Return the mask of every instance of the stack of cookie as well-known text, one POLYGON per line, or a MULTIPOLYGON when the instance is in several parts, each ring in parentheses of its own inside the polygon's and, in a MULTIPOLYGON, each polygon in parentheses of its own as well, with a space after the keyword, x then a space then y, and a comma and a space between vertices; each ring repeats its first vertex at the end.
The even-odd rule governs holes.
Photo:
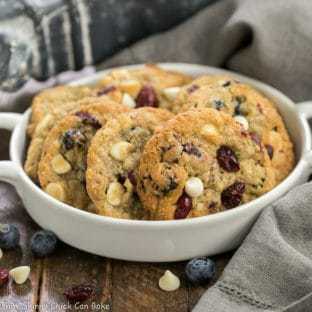
POLYGON ((283 122, 272 102, 253 88, 226 76, 204 76, 194 79, 181 73, 165 70, 155 65, 146 65, 141 68, 132 70, 120 69, 114 70, 93 86, 81 86, 77 87, 63 86, 44 91, 33 99, 32 114, 28 131, 31 139, 25 164, 25 170, 31 178, 53 197, 75 207, 102 215, 119 218, 153 220, 181 219, 202 216, 232 208, 252 200, 269 191, 287 176, 294 164, 293 147, 283 122))

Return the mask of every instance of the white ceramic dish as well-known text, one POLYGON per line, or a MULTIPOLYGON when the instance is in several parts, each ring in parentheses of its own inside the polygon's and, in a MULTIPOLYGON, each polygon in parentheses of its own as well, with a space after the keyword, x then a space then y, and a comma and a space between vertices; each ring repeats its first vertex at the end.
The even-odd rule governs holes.
MULTIPOLYGON (((272 203, 296 185, 304 183, 312 172, 311 133, 306 119, 312 116, 312 103, 303 103, 295 105, 290 99, 270 86, 234 73, 206 66, 167 63, 159 65, 165 68, 177 70, 195 76, 206 74, 217 74, 224 73, 233 75, 239 79, 252 85, 274 100, 287 126, 295 147, 297 162, 291 174, 279 185, 270 192, 255 200, 234 209, 208 216, 191 219, 171 221, 144 221, 122 220, 100 216, 79 210, 58 201, 48 195, 32 182, 23 169, 23 163, 26 139, 26 128, 30 114, 30 109, 23 114, 5 113, 0 113, 0 128, 8 129, 13 131, 10 147, 10 153, 11 161, 0 161, 0 179, 14 185, 31 217, 42 227, 54 231, 60 239, 72 246, 94 254, 126 260, 157 262, 182 260, 201 255, 212 255, 227 251, 239 245, 263 208, 272 203)), ((105 71, 73 83, 77 84, 88 84, 93 83, 103 75, 105 71)))

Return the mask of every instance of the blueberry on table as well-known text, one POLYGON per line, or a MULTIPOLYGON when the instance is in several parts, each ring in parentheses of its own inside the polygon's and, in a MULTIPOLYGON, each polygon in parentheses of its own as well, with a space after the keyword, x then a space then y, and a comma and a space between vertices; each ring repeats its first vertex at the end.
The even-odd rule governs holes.
POLYGON ((37 232, 32 236, 31 241, 31 250, 35 256, 40 257, 44 257, 49 255, 53 253, 55 250, 57 246, 58 239, 56 235, 52 232, 47 230, 42 230, 37 232))
POLYGON ((16 248, 19 244, 20 238, 20 234, 18 229, 15 225, 9 224, 0 224, 0 248, 5 249, 12 249, 16 248))
POLYGON ((210 258, 206 257, 200 257, 192 259, 188 262, 186 266, 185 271, 187 278, 191 283, 195 285, 199 285, 207 283, 214 276, 215 272, 215 263, 210 258))

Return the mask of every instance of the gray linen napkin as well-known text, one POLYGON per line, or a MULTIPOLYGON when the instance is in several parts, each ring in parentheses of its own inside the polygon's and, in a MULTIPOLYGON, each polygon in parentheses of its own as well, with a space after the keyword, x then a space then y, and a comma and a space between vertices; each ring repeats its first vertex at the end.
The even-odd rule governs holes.
MULTIPOLYGON (((102 64, 100 68, 116 65, 152 61, 171 61, 197 63, 226 67, 259 79, 273 85, 297 101, 312 99, 312 70, 312 2, 308 0, 264 0, 260 1, 244 0, 223 0, 209 7, 173 30, 151 37, 132 46, 102 64)), ((264 211, 250 233, 229 264, 218 282, 204 294, 194 311, 199 312, 273 311, 304 312, 312 311, 312 203, 311 184, 305 184, 292 191, 282 199, 264 211)))

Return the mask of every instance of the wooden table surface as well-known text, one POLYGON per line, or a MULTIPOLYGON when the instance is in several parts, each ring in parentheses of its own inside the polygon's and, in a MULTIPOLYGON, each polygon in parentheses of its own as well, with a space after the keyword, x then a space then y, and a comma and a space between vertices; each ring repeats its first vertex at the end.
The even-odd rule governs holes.
MULTIPOLYGON (((38 230, 38 226, 30 219, 17 195, 12 187, 0 182, 0 222, 11 222, 17 225, 21 232, 21 248, 13 251, 5 251, 3 257, 0 261, 0 266, 9 269, 21 265, 31 265, 31 278, 23 285, 17 285, 12 283, 0 288, 0 312, 25 312, 36 311, 40 312, 71 311, 111 311, 118 312, 163 311, 178 312, 190 311, 203 293, 207 289, 214 283, 231 257, 231 253, 213 257, 217 265, 217 273, 214 279, 207 285, 203 287, 192 287, 186 280, 184 276, 185 262, 156 264, 138 263, 114 260, 88 254, 61 243, 58 248, 56 253, 45 259, 36 259, 31 256, 29 245, 29 241, 33 232, 38 230), (81 306, 68 305, 63 295, 64 289, 76 284, 93 284, 96 288, 96 296, 91 300, 87 301, 81 306), (181 286, 177 291, 168 293, 159 289, 158 284, 159 279, 168 268, 181 278, 181 286)), ((8 135, 0 132, 1 139, 0 154, 2 159, 6 159, 7 141, 8 135)), ((88 233, 80 233, 85 236, 88 233)))

